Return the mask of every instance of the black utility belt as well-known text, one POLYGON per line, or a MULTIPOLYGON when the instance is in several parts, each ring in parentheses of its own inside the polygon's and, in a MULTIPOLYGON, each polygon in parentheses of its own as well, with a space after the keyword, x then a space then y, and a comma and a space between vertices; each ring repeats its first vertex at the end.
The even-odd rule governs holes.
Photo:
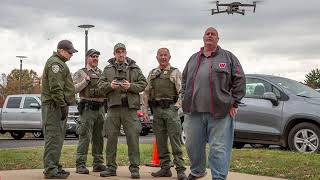
POLYGON ((149 101, 149 105, 152 107, 158 107, 165 108, 169 108, 170 106, 171 105, 177 103, 173 100, 169 99, 163 99, 161 100, 153 100, 149 101))
POLYGON ((90 109, 91 110, 99 110, 100 107, 104 106, 104 102, 91 101, 85 100, 81 100, 80 102, 80 106, 86 107, 90 109))

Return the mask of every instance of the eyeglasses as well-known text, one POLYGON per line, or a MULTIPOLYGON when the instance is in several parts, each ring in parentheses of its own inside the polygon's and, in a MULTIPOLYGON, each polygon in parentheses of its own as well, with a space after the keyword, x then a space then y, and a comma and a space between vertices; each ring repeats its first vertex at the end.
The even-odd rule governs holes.
POLYGON ((90 55, 90 57, 95 58, 99 58, 99 56, 95 55, 90 55))

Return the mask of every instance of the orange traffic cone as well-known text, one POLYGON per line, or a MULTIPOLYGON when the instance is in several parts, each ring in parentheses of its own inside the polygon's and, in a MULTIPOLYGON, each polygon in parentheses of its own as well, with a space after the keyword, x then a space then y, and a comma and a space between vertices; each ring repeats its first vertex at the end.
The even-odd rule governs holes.
POLYGON ((160 161, 158 155, 156 140, 154 137, 153 149, 151 162, 146 164, 146 166, 155 167, 159 167, 160 165, 160 161))

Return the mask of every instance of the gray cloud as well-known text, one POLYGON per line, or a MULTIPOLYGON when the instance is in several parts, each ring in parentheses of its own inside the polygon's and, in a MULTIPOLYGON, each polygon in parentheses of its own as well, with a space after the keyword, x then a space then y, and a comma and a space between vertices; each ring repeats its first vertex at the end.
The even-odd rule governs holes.
MULTIPOLYGON (((319 59, 320 36, 318 32, 320 12, 318 8, 320 4, 319 0, 310 0, 306 2, 299 0, 284 0, 278 1, 266 0, 257 5, 256 14, 248 11, 245 16, 239 15, 228 15, 224 14, 211 16, 209 11, 204 11, 216 6, 207 0, 191 0, 187 1, 181 0, 165 0, 159 1, 141 0, 137 1, 127 0, 108 1, 104 0, 78 1, 66 0, 54 1, 32 0, 25 1, 21 0, 2 0, 0 8, 0 32, 4 32, 12 37, 0 36, 10 44, 0 45, 0 51, 7 52, 9 47, 15 51, 20 52, 26 51, 31 53, 41 45, 42 58, 54 49, 57 41, 62 38, 71 38, 79 48, 83 49, 83 31, 76 26, 83 23, 92 23, 97 27, 90 31, 90 44, 109 51, 115 41, 127 41, 132 46, 132 42, 147 43, 151 49, 154 42, 171 42, 186 43, 196 40, 201 40, 205 27, 214 26, 219 30, 221 43, 225 47, 230 47, 240 52, 251 53, 242 55, 253 59, 281 57, 293 61, 306 61, 319 59)), ((173 46, 183 47, 186 45, 172 43, 173 46)), ((34 59, 40 62, 40 58, 33 55, 34 59)), ((134 53, 138 54, 141 50, 136 48, 134 53)), ((183 50, 178 57, 184 57, 183 50)), ((141 45, 135 44, 134 46, 146 48, 141 45)), ((243 2, 251 2, 248 0, 239 0, 243 2)), ((186 46, 191 50, 194 46, 186 46)), ((79 60, 74 66, 81 64, 79 60)), ((5 54, 6 58, 13 55, 5 54)), ((226 0, 222 2, 231 2, 231 0, 226 0)), ((152 50, 146 49, 147 53, 152 50)), ((187 53, 191 55, 192 51, 187 53)))

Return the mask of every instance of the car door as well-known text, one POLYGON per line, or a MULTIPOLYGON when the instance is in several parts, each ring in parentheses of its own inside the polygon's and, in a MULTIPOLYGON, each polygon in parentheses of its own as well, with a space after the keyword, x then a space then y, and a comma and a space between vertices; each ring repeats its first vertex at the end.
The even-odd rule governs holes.
POLYGON ((20 129, 19 120, 21 115, 20 113, 21 109, 20 109, 22 98, 22 97, 13 96, 9 96, 6 104, 2 111, 2 126, 4 130, 9 130, 20 129))
POLYGON ((40 100, 35 96, 25 96, 24 99, 23 107, 21 110, 21 122, 20 122, 23 128, 21 129, 30 130, 37 130, 41 129, 41 115, 40 100), (34 104, 38 104, 39 106, 39 108, 29 106, 33 103, 34 104))
POLYGON ((254 78, 247 78, 246 85, 246 96, 242 100, 239 106, 238 113, 236 117, 235 134, 235 139, 242 139, 264 141, 279 141, 280 137, 280 133, 282 116, 283 101, 279 101, 279 104, 275 107, 270 100, 262 99, 263 94, 266 92, 272 92, 276 94, 276 96, 280 96, 280 91, 270 83, 262 79, 254 78))

